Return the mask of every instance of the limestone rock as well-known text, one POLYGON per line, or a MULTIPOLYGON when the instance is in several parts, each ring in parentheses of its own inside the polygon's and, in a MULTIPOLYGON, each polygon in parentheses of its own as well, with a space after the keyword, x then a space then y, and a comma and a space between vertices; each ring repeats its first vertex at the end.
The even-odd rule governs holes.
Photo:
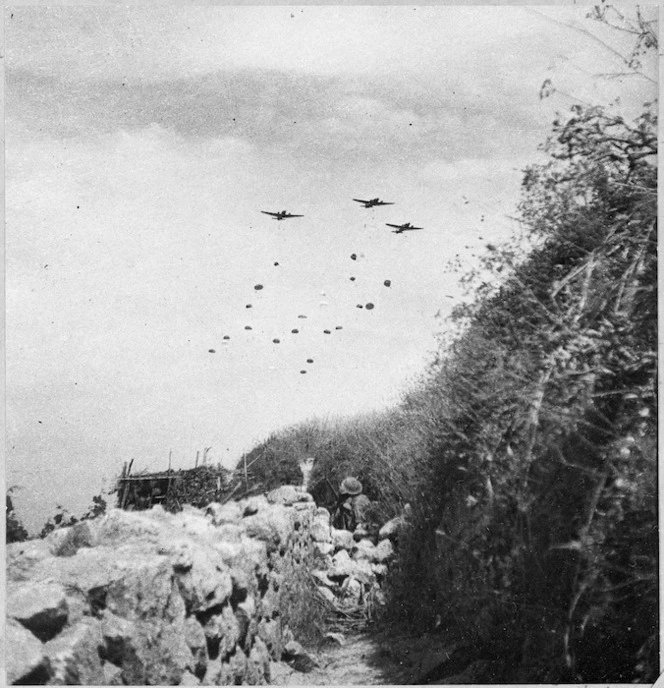
POLYGON ((7 684, 19 682, 26 684, 44 684, 50 676, 50 663, 45 653, 43 644, 16 620, 9 618, 6 623, 5 630, 5 655, 7 684))
POLYGON ((204 675, 207 664, 207 642, 205 632, 195 617, 188 617, 184 623, 184 637, 192 655, 193 660, 190 669, 196 675, 204 675))
POLYGON ((220 612, 211 614, 207 613, 198 615, 205 636, 209 644, 218 648, 218 653, 222 660, 226 659, 233 651, 240 638, 241 631, 239 622, 234 613, 229 603, 223 606, 220 612))
POLYGON ((52 677, 49 683, 57 685, 103 685, 104 675, 100 658, 100 649, 103 645, 100 622, 96 619, 88 618, 82 620, 75 625, 66 629, 55 638, 44 645, 44 650, 49 659, 52 669, 52 677))
POLYGON ((382 563, 375 563, 371 565, 371 569, 375 576, 381 578, 385 576, 387 572, 387 566, 382 563))
POLYGON ((251 497, 244 501, 243 508, 243 516, 245 517, 253 515, 257 513, 264 508, 268 504, 267 500, 263 495, 251 497))
POLYGON ((326 586, 330 587, 334 587, 334 582, 329 578, 326 571, 318 570, 313 570, 311 573, 312 577, 319 583, 326 586))
POLYGON ((180 681, 179 685, 186 685, 193 686, 200 685, 199 679, 189 671, 185 671, 180 681))
POLYGON ((112 509, 106 516, 101 519, 97 527, 97 544, 111 544, 124 543, 135 538, 145 541, 156 542, 159 536, 160 528, 159 524, 145 512, 130 512, 118 509, 112 509))
POLYGON ((233 588, 230 570, 219 553, 210 548, 206 550, 201 547, 190 550, 191 563, 187 569, 176 569, 176 578, 180 594, 184 601, 188 613, 200 612, 223 603, 230 597, 233 588))
POLYGON ((343 549, 351 550, 354 544, 353 535, 350 531, 342 529, 331 528, 331 532, 332 542, 336 550, 344 548, 343 549))
POLYGON ((397 516, 384 524, 380 529, 378 535, 379 539, 382 540, 388 538, 393 540, 397 539, 399 532, 405 524, 405 518, 402 516, 397 516))
POLYGON ((59 633, 66 623, 68 616, 68 605, 64 588, 55 582, 35 583, 22 583, 18 584, 10 582, 7 587, 6 610, 7 616, 15 619, 28 629, 38 638, 44 642, 52 638, 59 633))
POLYGON ((394 554, 394 548, 391 541, 388 539, 382 539, 375 548, 375 558, 376 562, 380 563, 384 563, 390 559, 394 554))
POLYGON ((84 521, 67 528, 61 530, 64 536, 58 544, 53 546, 51 550, 55 556, 61 556, 65 557, 72 556, 82 547, 91 547, 95 544, 92 530, 88 522, 84 521))
POLYGON ((270 505, 265 507, 258 513, 248 516, 243 519, 243 524, 247 534, 265 542, 268 547, 269 552, 287 542, 292 531, 290 518, 283 508, 274 505, 270 505))
POLYGON ((6 547, 6 561, 8 580, 20 581, 29 579, 36 564, 42 560, 52 556, 49 545, 45 540, 38 539, 8 544, 6 547))
POLYGON ((346 643, 345 637, 342 633, 338 632, 327 632, 324 637, 324 642, 331 644, 335 644, 343 647, 346 643))
POLYGON ((298 502, 309 502, 313 500, 312 496, 300 488, 290 485, 283 485, 273 490, 267 494, 267 499, 268 503, 273 504, 291 505, 298 502))
POLYGON ((353 601, 353 603, 358 604, 361 598, 363 590, 362 584, 353 576, 347 577, 342 586, 341 591, 343 596, 353 601))
POLYGON ((265 644, 271 658, 275 660, 280 660, 283 651, 284 639, 281 630, 281 625, 279 620, 261 620, 258 626, 258 636, 265 644))
POLYGON ((311 535, 315 542, 332 542, 332 537, 330 531, 330 527, 329 522, 324 517, 316 516, 311 527, 311 535))
POLYGON ((259 637, 255 637, 253 646, 250 651, 247 664, 247 674, 245 683, 251 685, 259 685, 269 682, 270 674, 270 658, 269 653, 265 644, 259 637))
POLYGON ((352 574, 356 569, 356 563, 352 561, 347 551, 344 548, 335 554, 332 560, 332 565, 328 571, 328 577, 332 579, 344 578, 345 577, 352 574))
POLYGON ((208 505, 205 511, 206 516, 210 519, 212 523, 216 526, 228 523, 236 523, 243 517, 243 511, 237 502, 232 501, 222 505, 216 502, 208 505))
POLYGON ((105 662, 102 668, 104 678, 103 685, 108 686, 118 686, 123 685, 122 678, 122 672, 121 668, 109 662, 105 662))
POLYGON ((118 617, 106 610, 103 615, 101 628, 107 660, 122 668, 122 683, 126 685, 175 685, 179 682, 185 670, 195 667, 195 661, 185 639, 186 633, 183 621, 167 623, 162 620, 140 620, 130 621, 118 617))
POLYGON ((370 562, 375 561, 376 557, 376 548, 373 543, 368 539, 366 538, 359 541, 356 545, 353 550, 352 558, 355 560, 366 560, 370 562))
POLYGON ((331 542, 314 542, 314 553, 323 557, 333 553, 335 548, 331 542))
POLYGON ((370 534, 366 527, 363 524, 358 525, 353 533, 353 538, 355 542, 359 542, 364 539, 368 539, 370 534))
MULTIPOLYGON (((107 586, 106 607, 113 613, 129 620, 150 618, 171 621, 184 618, 185 608, 183 600, 178 592, 169 558, 137 551, 136 545, 115 548, 115 571, 122 574, 107 586)), ((230 575, 228 584, 230 588, 230 575)))
POLYGON ((352 574, 357 580, 365 584, 369 584, 375 581, 374 573, 372 569, 372 565, 368 559, 361 559, 355 562, 355 567, 352 574))
POLYGON ((335 604, 336 598, 334 594, 330 588, 323 586, 317 586, 317 591, 325 601, 333 605, 335 604))

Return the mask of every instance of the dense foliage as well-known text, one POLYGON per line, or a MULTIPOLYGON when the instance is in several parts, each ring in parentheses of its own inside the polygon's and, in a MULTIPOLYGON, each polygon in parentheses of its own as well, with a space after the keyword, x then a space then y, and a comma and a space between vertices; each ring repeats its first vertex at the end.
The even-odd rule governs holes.
POLYGON ((510 272, 498 290, 455 314, 468 325, 447 356, 438 361, 427 386, 446 390, 450 410, 439 419, 438 443, 433 453, 437 474, 417 523, 422 536, 403 563, 404 584, 394 593, 411 615, 440 614, 446 627, 477 643, 532 669, 531 680, 652 681, 657 676, 656 311, 656 118, 650 106, 633 125, 599 108, 574 108, 568 119, 559 119, 545 148, 550 162, 526 170, 521 215, 524 231, 535 247, 524 262, 515 264, 513 247, 492 251, 486 265, 510 272), (429 594, 415 603, 405 586, 413 576, 424 577, 429 594))
POLYGON ((28 539, 28 533, 14 509, 12 500, 9 492, 6 496, 6 543, 21 542, 28 539))

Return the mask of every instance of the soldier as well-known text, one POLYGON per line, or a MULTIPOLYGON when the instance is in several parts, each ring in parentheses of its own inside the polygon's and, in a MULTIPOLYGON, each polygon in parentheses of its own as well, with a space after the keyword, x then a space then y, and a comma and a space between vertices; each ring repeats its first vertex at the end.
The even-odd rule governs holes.
POLYGON ((366 519, 366 514, 370 501, 366 495, 362 494, 363 487, 360 481, 352 477, 347 477, 341 482, 337 506, 333 519, 333 524, 335 528, 348 530, 353 532, 357 526, 365 523, 366 519))

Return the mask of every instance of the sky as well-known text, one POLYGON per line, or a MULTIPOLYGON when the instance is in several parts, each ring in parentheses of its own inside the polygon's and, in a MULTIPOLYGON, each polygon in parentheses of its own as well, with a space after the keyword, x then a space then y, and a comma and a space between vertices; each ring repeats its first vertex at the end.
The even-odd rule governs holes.
POLYGON ((26 527, 37 531, 58 504, 79 515, 133 457, 135 470, 162 470, 193 467, 196 453, 210 446, 209 460, 229 467, 272 432, 305 420, 381 410, 395 404, 430 362, 446 317, 462 295, 453 261, 470 270, 487 243, 503 241, 513 232, 523 167, 537 161, 555 114, 577 103, 606 104, 620 97, 620 109, 631 117, 654 92, 652 82, 639 76, 601 77, 624 70, 612 49, 626 54, 630 38, 585 19, 587 8, 553 7, 347 6, 5 7, 6 187, 6 483, 26 527), (351 199, 378 197, 395 204, 367 210, 351 199), (305 216, 279 222, 260 212, 284 209, 305 216), (410 222, 424 230, 393 235, 387 224, 410 222), (555 89, 550 98, 539 98, 546 78, 555 89))

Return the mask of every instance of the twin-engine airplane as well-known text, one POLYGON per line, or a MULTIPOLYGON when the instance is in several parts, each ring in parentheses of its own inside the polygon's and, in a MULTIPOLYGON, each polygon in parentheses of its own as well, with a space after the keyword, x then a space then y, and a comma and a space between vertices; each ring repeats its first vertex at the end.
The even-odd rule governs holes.
POLYGON ((278 221, 298 217, 305 217, 302 215, 290 214, 285 210, 274 213, 267 211, 260 211, 261 213, 266 214, 271 216, 278 221))
POLYGON ((379 199, 380 198, 375 198, 367 200, 358 199, 354 198, 353 200, 364 205, 365 208, 371 208, 375 206, 390 205, 394 205, 394 203, 389 202, 385 202, 379 199))
POLYGON ((422 230, 424 228, 414 227, 410 223, 406 223, 402 225, 398 225, 386 223, 387 226, 395 228, 392 233, 399 234, 408 231, 422 230))

